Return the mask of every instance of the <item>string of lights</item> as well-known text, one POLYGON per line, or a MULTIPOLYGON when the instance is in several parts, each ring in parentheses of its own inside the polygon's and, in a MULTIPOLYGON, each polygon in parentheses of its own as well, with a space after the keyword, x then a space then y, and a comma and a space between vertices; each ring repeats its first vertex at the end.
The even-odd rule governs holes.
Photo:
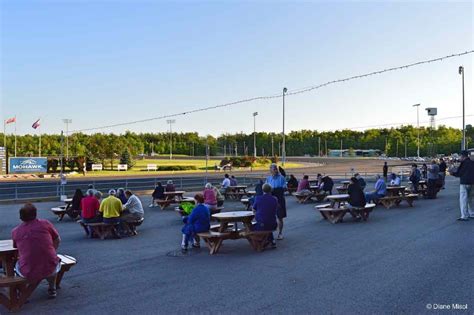
MULTIPOLYGON (((283 97, 281 93, 267 96, 259 96, 222 104, 200 108, 192 110, 171 114, 163 115, 145 119, 132 121, 97 127, 81 129, 72 131, 70 132, 73 133, 91 131, 111 128, 148 122, 158 120, 166 119, 201 112, 227 107, 250 102, 275 99, 283 97)), ((411 67, 437 62, 452 58, 459 57, 473 53, 473 50, 463 52, 449 55, 432 59, 420 61, 402 66, 393 67, 341 79, 333 80, 322 84, 291 90, 285 95, 290 96, 310 92, 327 86, 352 80, 359 79, 381 74, 388 72, 407 69, 411 67)))

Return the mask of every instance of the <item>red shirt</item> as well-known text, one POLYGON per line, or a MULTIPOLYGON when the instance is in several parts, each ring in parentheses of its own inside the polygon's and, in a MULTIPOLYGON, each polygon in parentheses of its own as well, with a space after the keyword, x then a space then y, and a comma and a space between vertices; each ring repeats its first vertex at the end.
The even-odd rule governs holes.
POLYGON ((13 229, 12 236, 14 247, 18 248, 19 256, 19 267, 21 274, 31 281, 39 281, 49 276, 55 271, 59 261, 53 241, 59 238, 59 234, 52 224, 48 221, 40 219, 24 222, 13 229))
POLYGON ((81 214, 82 218, 87 219, 91 219, 96 217, 98 213, 100 206, 98 199, 93 196, 87 196, 81 200, 81 206, 82 212, 81 214))

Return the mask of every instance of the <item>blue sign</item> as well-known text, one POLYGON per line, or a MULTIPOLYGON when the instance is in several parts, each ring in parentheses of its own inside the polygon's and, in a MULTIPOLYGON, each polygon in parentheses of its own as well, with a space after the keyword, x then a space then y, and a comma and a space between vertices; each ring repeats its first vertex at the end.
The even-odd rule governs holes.
POLYGON ((22 173, 26 174, 33 173, 47 173, 47 158, 18 157, 16 158, 9 158, 9 174, 16 173, 22 173))

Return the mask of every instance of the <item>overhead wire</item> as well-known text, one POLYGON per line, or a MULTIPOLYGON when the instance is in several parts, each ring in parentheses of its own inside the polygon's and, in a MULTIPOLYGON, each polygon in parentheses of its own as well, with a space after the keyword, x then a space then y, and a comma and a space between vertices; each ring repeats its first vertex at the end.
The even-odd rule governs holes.
MULTIPOLYGON (((206 111, 257 101, 274 99, 283 97, 283 93, 276 94, 265 96, 258 96, 222 104, 199 108, 182 112, 172 114, 168 114, 150 118, 126 122, 96 127, 80 129, 69 132, 74 133, 106 129, 129 125, 176 117, 206 111)), ((473 50, 462 52, 436 58, 420 61, 406 65, 393 67, 367 73, 330 81, 320 84, 288 91, 285 95, 288 96, 296 95, 313 91, 329 85, 372 76, 398 70, 402 70, 417 66, 434 62, 437 62, 452 58, 459 57, 473 53, 473 50)))

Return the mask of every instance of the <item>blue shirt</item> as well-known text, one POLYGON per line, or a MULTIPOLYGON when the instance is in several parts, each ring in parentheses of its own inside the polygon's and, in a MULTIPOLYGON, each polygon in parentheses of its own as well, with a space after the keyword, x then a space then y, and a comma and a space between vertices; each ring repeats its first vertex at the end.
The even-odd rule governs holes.
POLYGON ((209 230, 210 228, 210 213, 208 208, 204 205, 203 204, 199 204, 193 209, 191 213, 188 217, 188 224, 191 224, 195 233, 204 232, 209 230))
POLYGON ((266 182, 266 183, 271 185, 273 189, 274 188, 285 188, 287 187, 285 177, 284 178, 281 174, 277 174, 279 175, 273 176, 274 175, 267 177, 266 182))
POLYGON ((265 226, 269 226, 276 225, 276 216, 277 212, 278 202, 277 198, 269 194, 264 194, 260 196, 256 196, 253 206, 256 212, 255 218, 257 222, 257 224, 261 224, 265 226))
POLYGON ((386 185, 384 180, 382 179, 378 179, 375 185, 375 192, 379 195, 385 195, 386 193, 386 185))

